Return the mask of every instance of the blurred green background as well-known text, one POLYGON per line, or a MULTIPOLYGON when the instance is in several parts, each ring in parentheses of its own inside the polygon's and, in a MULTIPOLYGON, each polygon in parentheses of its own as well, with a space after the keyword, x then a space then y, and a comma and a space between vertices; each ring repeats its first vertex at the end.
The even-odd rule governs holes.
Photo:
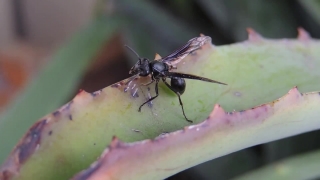
MULTIPOLYGON (((80 88, 90 92, 95 91, 128 77, 129 68, 137 60, 134 55, 123 48, 123 44, 128 44, 142 56, 152 59, 156 52, 164 56, 182 45, 190 39, 202 33, 212 37, 213 44, 220 45, 242 41, 247 39, 246 27, 251 27, 265 37, 270 38, 297 38, 297 27, 302 27, 309 32, 312 37, 320 38, 320 0, 279 0, 242 0, 238 1, 230 0, 163 0, 145 1, 113 0, 80 1, 72 0, 68 1, 58 0, 53 1, 1 0, 0 5, 0 162, 2 163, 10 151, 20 138, 35 121, 59 107, 71 99, 80 88)), ((305 163, 307 156, 300 155, 320 148, 320 130, 246 149, 211 161, 197 166, 173 176, 167 179, 231 179, 264 166, 296 155, 300 157, 295 163, 305 163)))

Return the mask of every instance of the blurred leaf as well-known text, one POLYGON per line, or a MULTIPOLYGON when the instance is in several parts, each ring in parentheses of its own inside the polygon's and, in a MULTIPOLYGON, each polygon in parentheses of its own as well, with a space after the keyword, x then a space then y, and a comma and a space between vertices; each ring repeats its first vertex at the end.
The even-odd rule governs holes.
POLYGON ((198 2, 201 6, 207 13, 213 22, 218 24, 222 31, 226 33, 226 35, 231 36, 237 41, 246 39, 246 35, 243 30, 249 27, 253 28, 258 32, 267 37, 275 38, 284 37, 292 37, 295 35, 296 29, 298 25, 295 21, 293 14, 288 5, 291 2, 283 1, 270 1, 258 0, 254 1, 250 0, 239 1, 229 0, 200 0, 196 2, 198 2))
POLYGON ((309 151, 313 149, 319 149, 320 147, 319 140, 320 142, 320 131, 316 131, 312 132, 293 137, 273 142, 263 145, 264 152, 264 157, 267 163, 273 162, 277 160, 289 157, 297 154, 302 153, 309 151))
POLYGON ((136 23, 140 25, 140 31, 143 33, 149 33, 153 36, 149 37, 150 38, 157 39, 161 44, 165 44, 168 48, 173 49, 177 48, 177 46, 182 46, 180 45, 193 37, 197 36, 202 32, 198 32, 194 27, 190 27, 183 23, 178 19, 174 18, 174 17, 164 10, 152 4, 151 1, 139 1, 135 2, 127 0, 119 0, 114 2, 118 11, 118 13, 125 17, 128 21, 132 21, 132 23, 136 23))
POLYGON ((298 13, 297 15, 300 21, 301 26, 302 26, 306 29, 315 37, 319 38, 320 36, 320 30, 319 32, 320 26, 320 11, 319 13, 320 7, 320 1, 318 0, 314 0, 302 1, 300 0, 295 3, 296 7, 295 5, 296 10, 298 13))
POLYGON ((310 15, 316 20, 319 25, 320 25, 320 1, 318 0, 307 0, 309 1, 303 0, 299 0, 299 3, 303 5, 307 10, 310 15))
POLYGON ((186 170, 187 172, 191 171, 196 173, 197 174, 201 174, 202 179, 229 179, 238 175, 243 174, 243 172, 247 172, 249 170, 256 168, 257 166, 261 166, 261 162, 255 153, 253 153, 252 149, 247 149, 240 151, 224 156, 218 158, 198 165, 190 169, 186 170))
POLYGON ((1 144, 0 149, 0 163, 5 159, 16 143, 32 124, 43 115, 48 113, 65 103, 68 97, 73 94, 82 76, 85 72, 87 67, 101 47, 114 33, 118 26, 120 20, 111 18, 101 18, 94 21, 85 29, 78 33, 52 57, 52 59, 38 75, 26 88, 16 100, 8 108, 8 110, 0 120, 0 140, 1 144))
MULTIPOLYGON (((188 28, 187 24, 183 23, 181 19, 176 18, 167 11, 156 6, 152 3, 147 1, 143 1, 133 2, 125 0, 120 0, 115 2, 116 8, 119 14, 124 17, 127 21, 127 26, 124 31, 125 33, 125 38, 128 45, 133 47, 142 57, 147 57, 153 60, 155 52, 161 54, 159 55, 165 56, 172 52, 178 48, 183 45, 183 43, 191 38, 199 35, 202 31, 192 24, 188 28)), ((130 55, 132 62, 131 64, 135 63, 138 60, 130 53, 126 53, 130 55)), ((186 6, 191 3, 185 3, 181 2, 177 4, 183 4, 186 6)))
POLYGON ((192 1, 179 0, 169 1, 171 0, 167 1, 170 5, 171 6, 174 8, 173 11, 178 12, 180 13, 178 14, 182 14, 185 17, 187 17, 192 18, 189 16, 199 15, 195 13, 197 12, 193 12, 194 8, 193 10, 194 2, 192 1))
MULTIPOLYGON (((141 23, 128 23, 125 28, 124 31, 124 38, 123 38, 127 45, 128 45, 136 51, 141 57, 145 57, 150 59, 154 59, 155 55, 155 53, 157 53, 164 56, 168 54, 169 54, 170 50, 169 50, 168 46, 162 46, 158 39, 153 39, 150 33, 141 31, 141 23)), ((135 64, 136 63, 138 59, 137 59, 136 55, 129 50, 126 51, 129 56, 131 61, 131 65, 135 64)))
POLYGON ((263 180, 283 180, 302 179, 300 180, 307 179, 319 179, 320 175, 319 167, 320 161, 320 150, 314 152, 301 155, 291 158, 286 159, 269 165, 246 174, 234 179, 235 180, 258 180, 256 179, 263 180))

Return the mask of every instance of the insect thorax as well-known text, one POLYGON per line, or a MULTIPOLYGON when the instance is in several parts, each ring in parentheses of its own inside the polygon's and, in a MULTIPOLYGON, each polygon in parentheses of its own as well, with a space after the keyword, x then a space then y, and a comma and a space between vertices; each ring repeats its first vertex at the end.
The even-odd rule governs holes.
POLYGON ((165 63, 157 61, 153 61, 150 63, 150 67, 152 70, 153 76, 156 77, 163 76, 163 73, 169 71, 169 66, 165 63))

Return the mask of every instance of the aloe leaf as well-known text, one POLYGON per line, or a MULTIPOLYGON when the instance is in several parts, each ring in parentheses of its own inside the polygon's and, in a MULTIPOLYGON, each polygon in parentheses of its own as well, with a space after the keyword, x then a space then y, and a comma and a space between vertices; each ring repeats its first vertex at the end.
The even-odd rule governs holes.
MULTIPOLYGON (((117 171, 123 166, 112 166, 117 174, 114 178, 126 175, 133 175, 140 178, 153 177, 165 177, 202 162, 257 144, 266 142, 319 128, 317 120, 317 94, 301 95, 296 88, 292 89, 288 95, 278 101, 260 106, 250 111, 252 107, 275 100, 287 93, 293 86, 298 86, 301 93, 320 90, 320 86, 317 82, 320 76, 318 69, 320 54, 318 50, 320 46, 319 41, 310 38, 302 29, 297 40, 284 39, 280 40, 271 40, 263 38, 249 28, 249 37, 248 41, 231 45, 215 47, 209 44, 186 58, 178 67, 179 71, 211 78, 228 84, 228 86, 213 84, 197 81, 187 80, 187 88, 182 97, 187 116, 198 124, 209 116, 209 120, 195 126, 186 127, 184 131, 179 131, 165 135, 153 141, 148 140, 134 144, 127 145, 116 140, 112 141, 109 151, 119 157, 119 153, 123 153, 124 157, 128 157, 126 163, 132 166, 128 169, 117 171), (129 161, 140 156, 142 161, 146 157, 144 166, 132 165, 140 161, 129 161), (130 157, 137 147, 142 154, 130 157), (134 174, 154 167, 148 174, 134 174), (157 162, 149 161, 157 155, 157 162), (216 105, 212 113, 212 107, 218 103, 222 106, 216 105), (151 154, 153 148, 157 153, 151 154), (238 113, 224 113, 238 111, 238 113)), ((160 84, 159 91, 160 97, 153 101, 152 105, 143 107, 141 114, 137 110, 140 104, 146 100, 146 96, 154 94, 153 86, 145 87, 138 84, 147 82, 149 78, 140 78, 136 86, 130 85, 130 89, 126 89, 123 81, 91 94, 82 91, 70 102, 56 111, 44 117, 34 125, 18 144, 1 168, 1 174, 22 179, 65 179, 85 168, 98 157, 114 135, 125 142, 132 142, 156 137, 160 134, 178 130, 189 124, 184 120, 177 98, 164 84, 160 84), (139 87, 138 96, 135 92, 135 87, 139 87)), ((107 150, 104 155, 109 156, 107 150)), ((120 164, 124 162, 118 158, 120 164)), ((94 169, 88 171, 95 173, 94 169)))
POLYGON ((208 160, 212 159, 258 144, 264 143, 320 128, 319 117, 320 119, 320 92, 301 94, 296 87, 289 91, 287 95, 275 101, 243 111, 226 113, 221 106, 216 104, 209 117, 203 122, 196 125, 186 127, 182 130, 162 135, 153 140, 148 140, 126 144, 121 142, 115 137, 109 147, 105 150, 100 159, 96 162, 88 169, 76 176, 73 180, 88 179, 86 180, 109 179, 162 179, 188 168, 208 160))
POLYGON ((17 99, 8 107, 8 111, 1 117, 0 124, 0 140, 1 144, 0 149, 0 162, 3 162, 16 143, 30 126, 40 117, 47 113, 51 112, 62 104, 66 102, 66 99, 70 97, 77 87, 81 76, 84 74, 88 65, 104 43, 112 36, 117 26, 118 20, 114 19, 99 18, 82 31, 77 34, 63 47, 52 57, 52 59, 38 75, 38 77, 31 82, 17 99))
POLYGON ((300 179, 316 179, 320 177, 319 167, 320 159, 320 151, 316 151, 314 152, 308 153, 297 156, 280 161, 258 169, 236 178, 233 180, 254 180, 258 179, 263 180, 268 180, 272 179, 274 180, 279 179, 283 180, 300 179))

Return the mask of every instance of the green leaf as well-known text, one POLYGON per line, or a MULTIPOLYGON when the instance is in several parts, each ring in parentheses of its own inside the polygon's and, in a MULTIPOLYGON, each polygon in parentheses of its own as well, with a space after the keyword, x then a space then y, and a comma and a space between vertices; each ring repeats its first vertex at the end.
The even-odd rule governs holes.
MULTIPOLYGON (((227 113, 217 104, 214 109, 206 120, 199 124, 187 127, 182 130, 162 135, 155 139, 131 143, 122 143, 115 137, 110 145, 103 153, 101 157, 86 170, 75 176, 72 180, 120 179, 163 179, 185 169, 206 161, 212 159, 225 155, 244 148, 313 130, 319 129, 320 107, 319 92, 301 94, 296 88, 292 88, 288 94, 275 101, 242 111, 227 113)), ((317 169, 312 168, 310 178, 320 174, 317 169)))
POLYGON ((78 84, 81 77, 85 72, 88 65, 104 43, 113 35, 119 23, 119 19, 105 18, 100 18, 94 21, 83 30, 78 33, 63 47, 53 56, 51 60, 38 75, 26 88, 16 100, 8 107, 8 111, 4 114, 0 121, 0 140, 1 144, 0 149, 0 162, 2 162, 13 148, 16 143, 30 126, 40 117, 52 111, 65 102, 71 96, 78 84))
MULTIPOLYGON (((212 111, 214 104, 219 103, 222 107, 216 106, 209 121, 198 126, 187 127, 185 131, 180 131, 164 136, 173 137, 164 139, 160 138, 154 141, 145 141, 141 143, 127 145, 116 140, 112 141, 110 152, 116 154, 110 159, 132 167, 123 169, 119 166, 112 166, 121 176, 136 172, 135 168, 143 171, 147 170, 150 177, 166 177, 184 169, 213 158, 221 156, 243 148, 319 128, 316 123, 317 119, 317 94, 311 94, 303 96, 294 88, 289 95, 278 101, 272 102, 287 93, 293 86, 299 86, 300 92, 308 92, 320 90, 319 80, 320 74, 317 67, 320 67, 319 41, 311 39, 301 30, 298 40, 272 40, 264 39, 250 29, 249 40, 244 42, 226 46, 215 47, 207 45, 186 58, 178 66, 178 71, 202 76, 227 83, 228 87, 199 81, 187 80, 187 88, 182 98, 187 116, 198 123, 206 119, 212 111), (136 153, 126 153, 130 147, 143 147, 136 153), (271 103, 252 109, 250 108, 267 102, 271 103), (227 112, 240 111, 239 113, 226 114, 221 107, 227 112), (153 156, 157 159, 150 163, 153 156), (301 121, 301 117, 305 117, 306 121, 301 121), (151 166, 155 162, 160 166, 151 166), (119 155, 120 150, 124 156, 119 155), (228 126, 228 117, 230 121, 228 126)), ((149 94, 154 95, 154 86, 139 86, 151 80, 147 77, 137 80, 137 85, 130 84, 130 89, 124 91, 126 86, 123 81, 91 94, 82 91, 70 102, 56 111, 44 117, 34 125, 18 144, 16 148, 3 166, 0 172, 9 172, 14 175, 18 173, 20 179, 64 179, 69 178, 75 173, 88 167, 101 153, 106 146, 110 144, 112 136, 116 136, 123 141, 130 142, 157 137, 159 134, 179 130, 188 124, 182 114, 178 99, 162 82, 159 86, 159 98, 153 101, 153 106, 143 106, 141 114, 136 110, 145 101, 149 94), (139 97, 133 96, 135 87, 139 88, 139 97)))

